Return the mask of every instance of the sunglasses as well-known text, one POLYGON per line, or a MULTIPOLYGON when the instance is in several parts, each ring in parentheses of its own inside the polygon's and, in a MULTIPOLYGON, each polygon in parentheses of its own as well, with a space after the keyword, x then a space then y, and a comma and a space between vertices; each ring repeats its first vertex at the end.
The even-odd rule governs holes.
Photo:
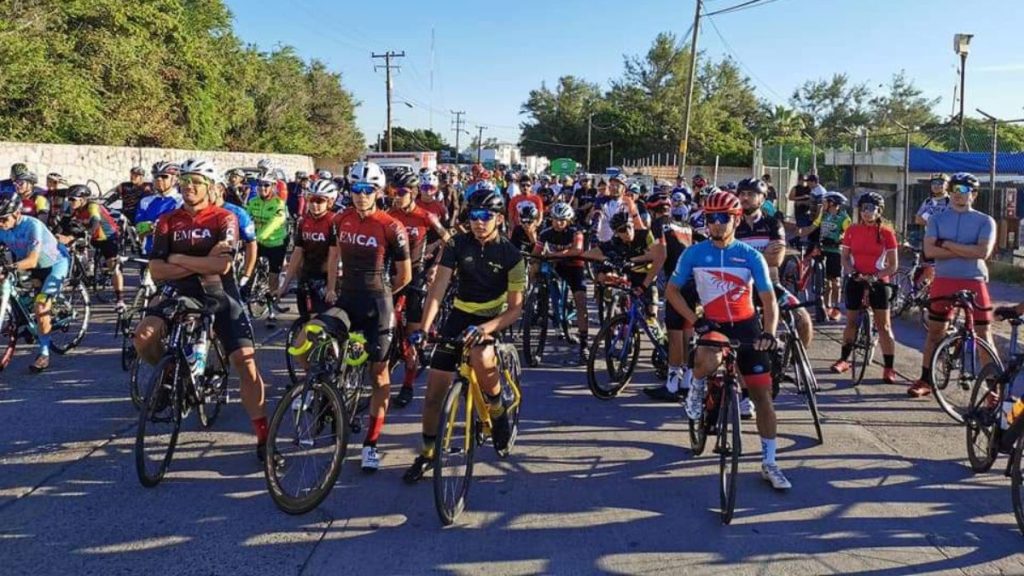
POLYGON ((469 221, 477 221, 488 222, 492 220, 494 216, 492 212, 486 209, 474 209, 469 211, 468 215, 469 221))
POLYGON ((878 206, 873 204, 864 204, 860 207, 862 212, 873 213, 878 211, 878 206))
POLYGON ((259 187, 262 188, 271 188, 273 185, 273 183, 259 183, 259 187))
POLYGON ((400 187, 395 190, 396 195, 405 197, 404 196, 408 195, 411 191, 409 188, 404 187, 400 187))
POLYGON ((930 182, 931 186, 943 186, 947 183, 946 182, 942 180, 933 180, 930 182))
POLYGON ((312 204, 324 204, 328 203, 328 199, 324 197, 312 197, 308 199, 308 202, 312 204))
POLYGON ((155 178, 158 179, 162 180, 163 179, 167 179, 171 178, 171 175, 167 174, 159 174, 161 175, 156 175, 155 178))
POLYGON ((708 224, 715 224, 724 225, 732 220, 732 215, 727 213, 712 213, 706 215, 706 219, 708 224))
POLYGON ((363 194, 367 195, 372 194, 377 190, 372 184, 366 183, 357 183, 352 185, 351 192, 355 194, 363 194))
POLYGON ((617 233, 624 233, 633 230, 633 226, 630 224, 631 225, 626 225, 615 229, 616 234, 617 233))
POLYGON ((194 178, 186 178, 181 181, 181 185, 184 187, 188 187, 190 186, 195 187, 207 185, 209 184, 205 177, 196 177, 194 178))
POLYGON ((970 186, 962 185, 954 185, 950 188, 952 192, 960 194, 971 194, 974 190, 970 186))

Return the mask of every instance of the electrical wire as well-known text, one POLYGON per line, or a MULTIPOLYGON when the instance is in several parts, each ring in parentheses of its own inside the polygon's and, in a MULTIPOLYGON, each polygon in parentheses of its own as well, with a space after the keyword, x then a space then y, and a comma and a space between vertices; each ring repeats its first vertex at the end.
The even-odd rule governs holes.
POLYGON ((713 19, 706 15, 705 17, 718 37, 721 41, 726 51, 737 63, 741 68, 745 71, 766 90, 773 95, 780 101, 785 103, 786 99, 773 89, 763 80, 747 66, 743 62, 739 57, 718 28, 713 19))

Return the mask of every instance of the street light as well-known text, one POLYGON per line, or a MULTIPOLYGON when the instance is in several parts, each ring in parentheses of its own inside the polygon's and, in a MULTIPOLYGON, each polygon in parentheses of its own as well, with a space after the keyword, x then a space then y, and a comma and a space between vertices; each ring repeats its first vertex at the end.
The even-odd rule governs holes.
POLYGON ((969 52, 969 44, 974 35, 970 34, 959 33, 954 35, 954 52, 960 56, 961 61, 960 70, 960 101, 959 124, 959 143, 958 150, 963 152, 964 138, 964 117, 965 95, 964 91, 965 87, 965 69, 967 56, 969 52))

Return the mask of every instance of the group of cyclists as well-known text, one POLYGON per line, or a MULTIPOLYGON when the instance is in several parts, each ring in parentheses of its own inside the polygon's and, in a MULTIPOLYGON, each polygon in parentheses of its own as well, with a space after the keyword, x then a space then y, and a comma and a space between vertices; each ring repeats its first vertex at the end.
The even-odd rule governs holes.
MULTIPOLYGON (((359 161, 344 174, 297 172, 290 182, 266 160, 255 169, 222 172, 209 160, 159 161, 149 171, 132 167, 129 179, 105 196, 51 173, 44 190, 24 163, 12 166, 9 180, 0 181, 0 241, 12 254, 7 273, 24 272, 39 285, 34 310, 39 323, 38 354, 31 367, 36 373, 49 367, 49 301, 60 291, 69 271, 69 244, 84 237, 110 271, 116 309, 123 310, 125 285, 120 263, 135 236, 153 280, 176 293, 218 302, 213 329, 240 380, 242 403, 252 423, 258 458, 266 458, 267 424, 265 390, 246 301, 258 260, 265 258, 274 302, 288 299, 294 283, 299 319, 342 340, 357 331, 365 335, 373 389, 361 455, 363 471, 378 470, 381 457, 377 447, 391 402, 399 409, 411 403, 420 358, 409 353, 401 386, 393 397, 386 355, 393 338, 406 338, 416 351, 433 333, 445 340, 430 353, 422 418, 422 449, 403 477, 414 484, 432 467, 440 406, 455 374, 465 345, 491 414, 495 447, 508 444, 510 432, 493 349, 474 345, 514 327, 523 314, 525 292, 538 273, 532 259, 551 258, 576 310, 575 362, 586 364, 593 316, 588 311, 588 287, 616 278, 646 303, 649 322, 664 324, 668 355, 666 381, 643 391, 654 400, 685 403, 687 417, 700 420, 708 376, 722 363, 722 350, 698 344, 709 337, 740 341, 736 362, 745 388, 741 416, 755 419, 762 449, 762 477, 779 491, 792 487, 776 461, 776 423, 772 395, 780 306, 799 302, 778 278, 791 236, 818 246, 826 277, 820 298, 831 323, 846 317, 841 353, 831 370, 846 372, 858 317, 870 311, 880 332, 884 382, 895 383, 890 277, 898 270, 898 243, 881 195, 870 191, 853 199, 827 190, 810 174, 788 193, 796 220, 788 225, 771 179, 751 177, 719 188, 700 175, 650 185, 626 175, 536 176, 512 170, 385 170, 374 162, 359 161), (405 332, 396 335, 395 302, 404 298, 405 332)), ((924 255, 935 264, 927 276, 932 298, 921 375, 907 390, 915 398, 931 393, 929 360, 950 319, 950 304, 940 298, 966 288, 976 294, 975 326, 980 337, 989 339, 990 308, 985 261, 995 246, 993 218, 971 208, 980 184, 975 176, 963 173, 932 177, 931 194, 915 217, 925 226, 924 255)), ((138 357, 152 364, 160 360, 169 317, 157 295, 132 333, 138 357)), ((806 308, 793 308, 799 337, 808 347, 814 330, 806 308)), ((307 330, 300 330, 287 349, 301 366, 310 347, 307 330)), ((268 328, 275 328, 275 306, 269 307, 268 328)))

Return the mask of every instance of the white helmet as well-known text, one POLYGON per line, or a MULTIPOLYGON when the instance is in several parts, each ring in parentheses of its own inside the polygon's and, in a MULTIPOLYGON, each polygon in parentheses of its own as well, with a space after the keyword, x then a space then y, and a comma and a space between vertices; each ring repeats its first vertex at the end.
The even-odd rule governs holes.
POLYGON ((218 180, 219 173, 214 163, 208 160, 199 158, 197 159, 189 159, 182 163, 180 173, 182 175, 196 174, 201 175, 214 182, 218 180))
POLYGON ((257 164, 257 169, 261 172, 266 173, 273 169, 273 165, 269 159, 260 159, 257 164))
POLYGON ((306 193, 307 197, 326 197, 333 201, 338 197, 338 189, 334 182, 330 180, 318 179, 306 193))
POLYGON ((384 188, 386 180, 385 174, 378 164, 372 162, 360 161, 353 165, 348 175, 348 179, 351 184, 364 183, 370 184, 380 189, 384 188))
POLYGON ((421 175, 421 186, 430 186, 434 188, 439 188, 439 179, 437 175, 432 173, 428 173, 430 174, 421 175))

